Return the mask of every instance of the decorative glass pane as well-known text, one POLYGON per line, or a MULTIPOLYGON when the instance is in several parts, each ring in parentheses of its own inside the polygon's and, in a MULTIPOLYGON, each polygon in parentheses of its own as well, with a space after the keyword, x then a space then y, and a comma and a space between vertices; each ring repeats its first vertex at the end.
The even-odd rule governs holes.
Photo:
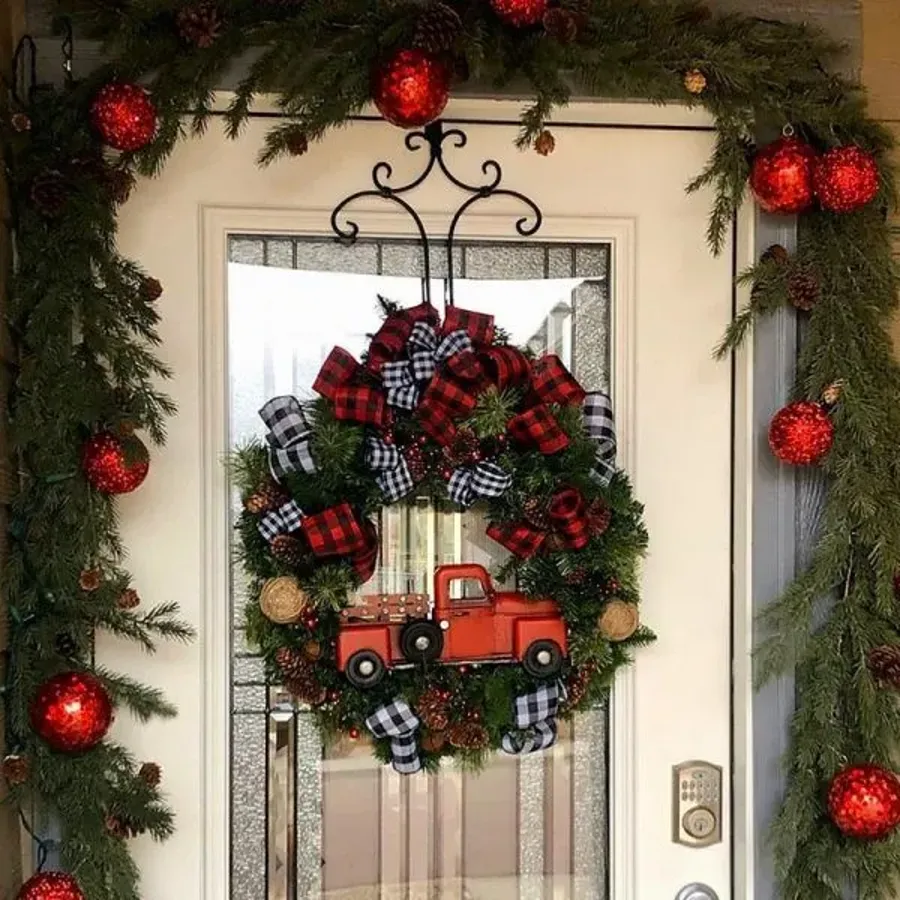
MULTIPOLYGON (((264 668, 243 633, 245 603, 255 602, 237 560, 232 569, 232 738, 232 897, 236 900, 544 900, 595 900, 607 894, 607 710, 599 708, 560 726, 558 743, 547 752, 520 757, 497 754, 481 774, 464 773, 448 763, 435 773, 403 777, 373 759, 366 735, 323 746, 310 716, 277 685, 266 686, 264 668)), ((230 434, 234 446, 264 434, 257 412, 266 400, 281 393, 312 398, 311 383, 335 343, 358 356, 380 323, 377 294, 407 306, 423 300, 422 249, 409 241, 362 241, 349 249, 326 239, 242 235, 230 238, 228 279, 229 319, 230 434)), ((512 342, 558 355, 588 390, 609 389, 609 248, 605 244, 461 243, 454 261, 456 304, 493 314, 512 342)), ((473 562, 495 572, 506 552, 485 535, 485 521, 477 509, 455 514, 436 510, 428 498, 413 498, 383 510, 379 522, 380 552, 376 573, 355 597, 383 593, 431 595, 433 570, 443 563, 473 562)), ((432 246, 432 296, 440 310, 447 292, 445 248, 432 246)), ((477 603, 482 585, 463 581, 454 584, 451 595, 460 602, 477 603)))

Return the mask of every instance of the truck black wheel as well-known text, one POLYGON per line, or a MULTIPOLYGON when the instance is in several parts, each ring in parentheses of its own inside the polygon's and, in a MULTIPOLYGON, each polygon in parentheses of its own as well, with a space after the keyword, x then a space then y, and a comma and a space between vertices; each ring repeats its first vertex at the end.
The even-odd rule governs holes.
POLYGON ((400 639, 401 650, 405 658, 411 662, 420 663, 431 663, 439 658, 443 649, 443 634, 439 626, 431 621, 413 621, 406 625, 402 632, 400 639))
POLYGON ((376 686, 383 678, 385 674, 385 664, 378 654, 370 650, 361 650, 353 654, 348 661, 345 674, 352 685, 360 689, 367 689, 376 686))
POLYGON ((523 667, 528 674, 535 678, 547 679, 558 675, 562 666, 563 658, 561 647, 553 640, 537 640, 529 646, 524 655, 522 662, 523 667))

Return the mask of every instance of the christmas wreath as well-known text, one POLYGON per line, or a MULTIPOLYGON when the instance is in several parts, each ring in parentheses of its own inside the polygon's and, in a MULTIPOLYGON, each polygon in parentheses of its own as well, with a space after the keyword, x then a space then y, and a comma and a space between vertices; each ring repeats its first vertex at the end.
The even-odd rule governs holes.
POLYGON ((401 310, 382 300, 386 316, 361 362, 337 346, 328 355, 312 387, 320 398, 304 405, 293 397, 274 397, 260 411, 268 430, 266 443, 254 443, 236 453, 234 468, 245 506, 239 525, 244 562, 260 602, 248 606, 248 633, 263 649, 274 677, 310 708, 325 733, 373 734, 378 753, 408 774, 449 754, 478 765, 486 751, 529 752, 553 745, 557 718, 600 699, 631 649, 653 638, 637 619, 637 563, 647 540, 626 476, 614 469, 615 435, 609 397, 585 392, 555 354, 535 358, 506 343, 492 316, 449 306, 443 321, 429 303, 401 310), (496 575, 503 581, 515 575, 517 591, 497 591, 482 567, 462 564, 437 567, 433 595, 370 593, 350 603, 350 594, 373 578, 379 554, 378 511, 412 497, 429 499, 443 509, 483 509, 487 535, 509 556, 496 575), (480 582, 476 597, 449 597, 456 576, 480 582))

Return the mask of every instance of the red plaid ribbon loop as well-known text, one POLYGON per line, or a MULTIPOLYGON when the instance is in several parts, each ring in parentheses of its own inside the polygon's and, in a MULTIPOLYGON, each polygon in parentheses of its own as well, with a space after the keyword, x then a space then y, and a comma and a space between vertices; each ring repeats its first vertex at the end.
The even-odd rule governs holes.
POLYGON ((347 555, 359 553, 368 546, 366 536, 351 507, 346 501, 314 514, 305 516, 302 523, 304 533, 314 554, 321 557, 347 555))
POLYGON ((439 373, 432 378, 419 403, 418 412, 420 423, 424 431, 442 446, 448 445, 457 433, 453 420, 466 417, 474 410, 477 404, 476 394, 453 378, 439 373))
POLYGON ((565 488, 554 494, 549 507, 549 518, 552 526, 560 537, 565 548, 579 550, 586 546, 590 539, 589 526, 584 498, 576 488, 565 488))
POLYGON ((505 346, 506 347, 493 347, 484 352, 481 357, 482 364, 489 379, 501 390, 528 385, 530 377, 530 365, 526 356, 517 348, 505 346))
POLYGON ((571 550, 582 550, 589 542, 592 534, 585 501, 581 493, 576 488, 566 487, 555 493, 548 509, 549 527, 544 530, 524 521, 513 523, 491 523, 486 530, 487 535, 519 557, 524 559, 533 556, 540 551, 571 550))
POLYGON ((534 446, 543 454, 550 455, 564 450, 569 444, 569 439, 545 404, 539 404, 517 415, 508 423, 508 432, 514 440, 527 446, 534 446))
POLYGON ((396 359, 405 347, 415 323, 421 321, 436 325, 439 317, 436 309, 427 303, 423 303, 414 307, 403 309, 389 316, 371 341, 366 361, 367 368, 373 372, 378 373, 384 363, 396 359))
POLYGON ((358 383, 364 371, 355 358, 343 348, 335 346, 332 350, 320 370, 313 385, 314 390, 333 404, 335 418, 382 429, 390 423, 390 412, 381 391, 374 387, 358 383))
POLYGON ((378 534, 374 524, 366 518, 362 524, 364 544, 361 548, 352 554, 350 560, 352 567, 362 583, 367 582, 374 574, 377 562, 379 546, 378 534))
POLYGON ((492 315, 465 310, 455 306, 451 306, 446 309, 445 317, 442 327, 442 333, 446 334, 458 330, 464 330, 475 344, 490 344, 494 337, 495 330, 494 319, 492 315))
POLYGON ((546 355, 533 362, 531 369, 532 389, 542 402, 550 404, 569 405, 582 405, 586 395, 585 391, 556 355, 546 355))

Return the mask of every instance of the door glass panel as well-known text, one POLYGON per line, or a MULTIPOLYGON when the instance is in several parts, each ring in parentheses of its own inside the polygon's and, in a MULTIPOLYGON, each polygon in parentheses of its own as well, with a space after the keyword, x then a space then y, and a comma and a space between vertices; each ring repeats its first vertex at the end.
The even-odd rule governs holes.
MULTIPOLYGON (((547 752, 518 757, 498 753, 481 774, 467 773, 448 763, 436 773, 402 777, 373 759, 365 737, 323 747, 307 711, 277 684, 267 684, 263 663, 247 643, 243 629, 247 584, 233 552, 231 597, 233 632, 232 675, 231 897, 235 900, 593 900, 607 896, 607 714, 605 705, 561 724, 557 745, 547 752)), ((349 248, 327 239, 237 235, 230 239, 228 272, 230 439, 234 447, 265 433, 257 411, 272 396, 288 393, 310 399, 312 382, 333 344, 360 355, 380 321, 376 297, 380 294, 406 307, 422 300, 422 248, 406 241, 362 241, 349 248)), ((609 390, 610 251, 606 244, 474 243, 460 244, 454 264, 456 304, 493 314, 512 342, 559 355, 587 390, 609 390)), ((476 509, 457 514, 435 510, 426 497, 384 509, 379 524, 381 547, 377 571, 361 593, 432 593, 431 578, 436 565, 453 562, 479 563, 492 573, 504 559, 502 548, 486 537, 483 515, 476 509)), ((438 307, 445 292, 446 263, 443 246, 432 247, 432 295, 438 307)), ((476 603, 485 593, 477 578, 453 581, 450 594, 457 603, 476 603)))

